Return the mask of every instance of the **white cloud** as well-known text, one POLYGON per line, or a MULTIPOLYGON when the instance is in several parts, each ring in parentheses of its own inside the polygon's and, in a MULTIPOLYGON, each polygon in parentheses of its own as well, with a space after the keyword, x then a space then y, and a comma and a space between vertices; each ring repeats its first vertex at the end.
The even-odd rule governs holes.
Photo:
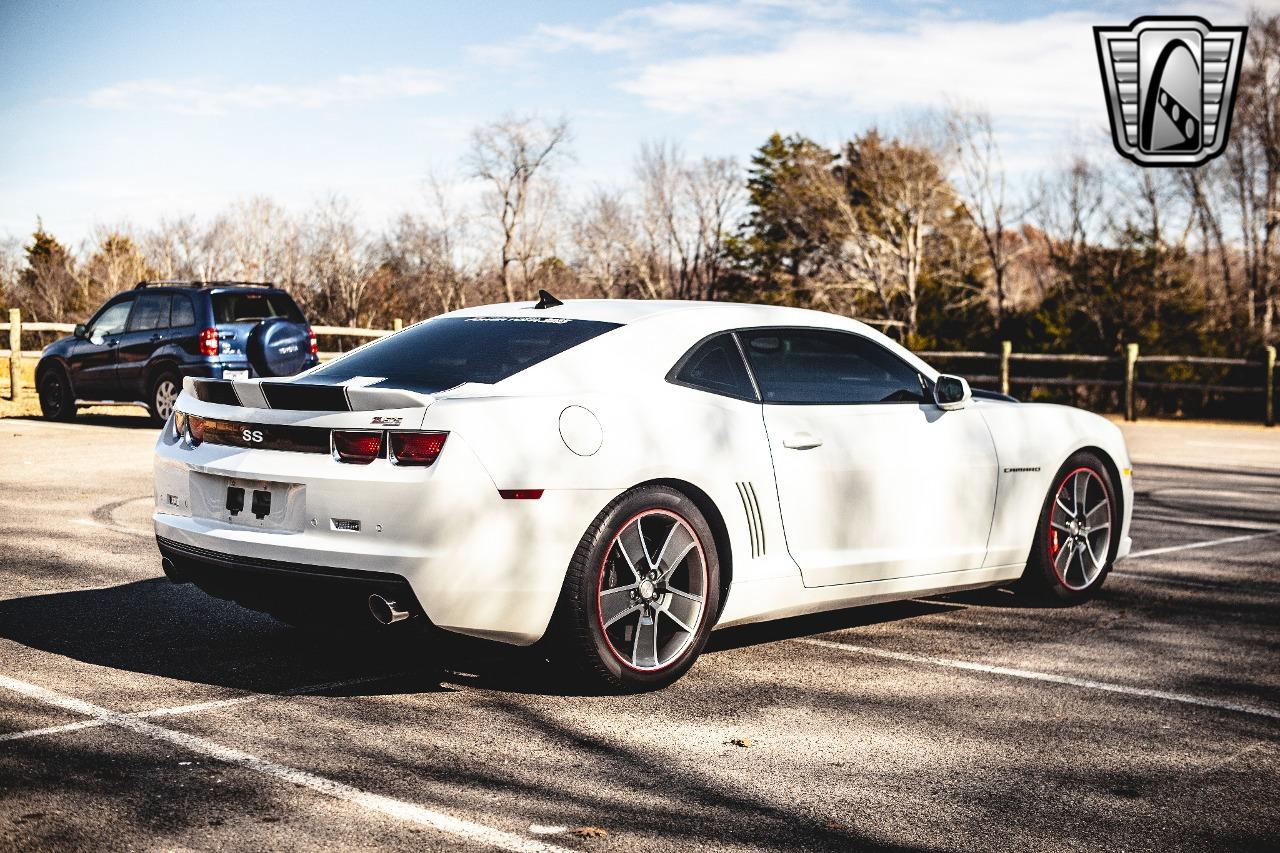
POLYGON ((197 81, 173 82, 162 80, 144 80, 128 81, 97 89, 89 93, 84 100, 87 105, 101 109, 149 109, 189 115, 219 115, 238 110, 254 110, 285 107, 312 109, 338 104, 432 95, 445 90, 444 77, 436 71, 419 68, 393 68, 374 72, 341 75, 325 83, 304 85, 258 84, 223 86, 197 81))
POLYGON ((957 99, 982 106, 1003 118, 1077 120, 1086 116, 1101 116, 1101 93, 1091 27, 1096 15, 1063 14, 1016 22, 962 21, 919 21, 895 32, 810 27, 784 35, 774 47, 649 63, 621 88, 643 98, 651 107, 677 113, 847 105, 851 111, 890 111, 935 106, 957 99))
POLYGON ((642 21, 650 25, 677 33, 706 32, 730 33, 759 31, 764 26, 759 14, 761 7, 702 3, 678 3, 674 2, 639 8, 619 15, 618 21, 635 20, 642 21))
POLYGON ((587 29, 569 25, 539 25, 535 30, 534 44, 542 43, 549 49, 561 49, 569 47, 581 47, 596 53, 614 52, 626 49, 632 43, 625 36, 598 30, 587 29))

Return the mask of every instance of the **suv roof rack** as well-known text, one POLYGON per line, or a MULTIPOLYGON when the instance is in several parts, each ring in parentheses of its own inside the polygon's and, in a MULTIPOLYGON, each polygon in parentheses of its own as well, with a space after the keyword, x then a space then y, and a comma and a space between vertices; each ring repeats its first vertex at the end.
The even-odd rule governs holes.
POLYGON ((209 287, 232 286, 241 286, 271 288, 275 288, 276 284, 269 282, 229 281, 201 281, 179 280, 155 280, 151 281, 141 281, 136 284, 135 289, 164 286, 171 287, 181 287, 199 289, 209 287))

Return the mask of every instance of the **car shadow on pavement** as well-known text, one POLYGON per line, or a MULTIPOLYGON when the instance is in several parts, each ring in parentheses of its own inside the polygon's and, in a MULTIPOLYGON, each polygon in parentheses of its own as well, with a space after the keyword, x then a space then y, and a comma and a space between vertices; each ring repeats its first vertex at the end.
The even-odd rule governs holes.
POLYGON ((320 633, 291 628, 269 617, 205 595, 189 585, 175 585, 163 577, 110 587, 50 593, 0 601, 0 636, 23 645, 93 665, 240 690, 265 693, 313 692, 346 696, 443 690, 431 650, 370 631, 320 633))
MULTIPOLYGON (((134 408, 122 407, 119 412, 79 412, 74 420, 60 423, 78 424, 133 429, 149 429, 159 431, 160 425, 152 421, 147 413, 140 407, 134 408)), ((11 420, 35 421, 49 423, 46 419, 38 415, 19 415, 11 420)))
MULTIPOLYGON (((164 577, 101 588, 55 592, 0 601, 0 636, 34 649, 98 666, 221 687, 263 693, 317 692, 330 697, 443 691, 458 683, 515 694, 584 695, 583 686, 567 671, 548 662, 541 647, 523 649, 451 634, 410 622, 387 629, 371 624, 367 630, 349 627, 323 631, 295 629, 270 617, 209 596, 188 584, 175 585, 164 577)), ((706 652, 714 653, 757 644, 905 619, 961 608, 960 604, 915 600, 835 611, 714 632, 706 652)))

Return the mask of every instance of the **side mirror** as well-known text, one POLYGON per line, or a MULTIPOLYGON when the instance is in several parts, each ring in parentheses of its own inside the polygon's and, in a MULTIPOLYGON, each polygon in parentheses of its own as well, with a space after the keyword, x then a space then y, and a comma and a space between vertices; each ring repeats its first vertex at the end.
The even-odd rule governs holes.
POLYGON ((934 396, 935 402, 942 410, 954 410, 961 409, 967 406, 971 398, 971 391, 966 379, 956 376, 943 374, 938 376, 934 388, 934 396))
POLYGON ((82 323, 75 325, 73 334, 76 339, 86 339, 88 336, 88 330, 86 325, 82 323))

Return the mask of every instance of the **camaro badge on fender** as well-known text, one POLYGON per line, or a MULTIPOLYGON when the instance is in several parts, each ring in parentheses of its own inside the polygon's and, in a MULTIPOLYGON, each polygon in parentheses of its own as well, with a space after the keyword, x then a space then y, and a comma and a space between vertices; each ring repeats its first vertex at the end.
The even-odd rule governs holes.
POLYGON ((1115 147, 1121 155, 1143 166, 1200 166, 1222 153, 1228 138, 1247 27, 1214 27, 1202 18, 1149 16, 1136 19, 1127 27, 1094 27, 1095 41, 1115 147))

